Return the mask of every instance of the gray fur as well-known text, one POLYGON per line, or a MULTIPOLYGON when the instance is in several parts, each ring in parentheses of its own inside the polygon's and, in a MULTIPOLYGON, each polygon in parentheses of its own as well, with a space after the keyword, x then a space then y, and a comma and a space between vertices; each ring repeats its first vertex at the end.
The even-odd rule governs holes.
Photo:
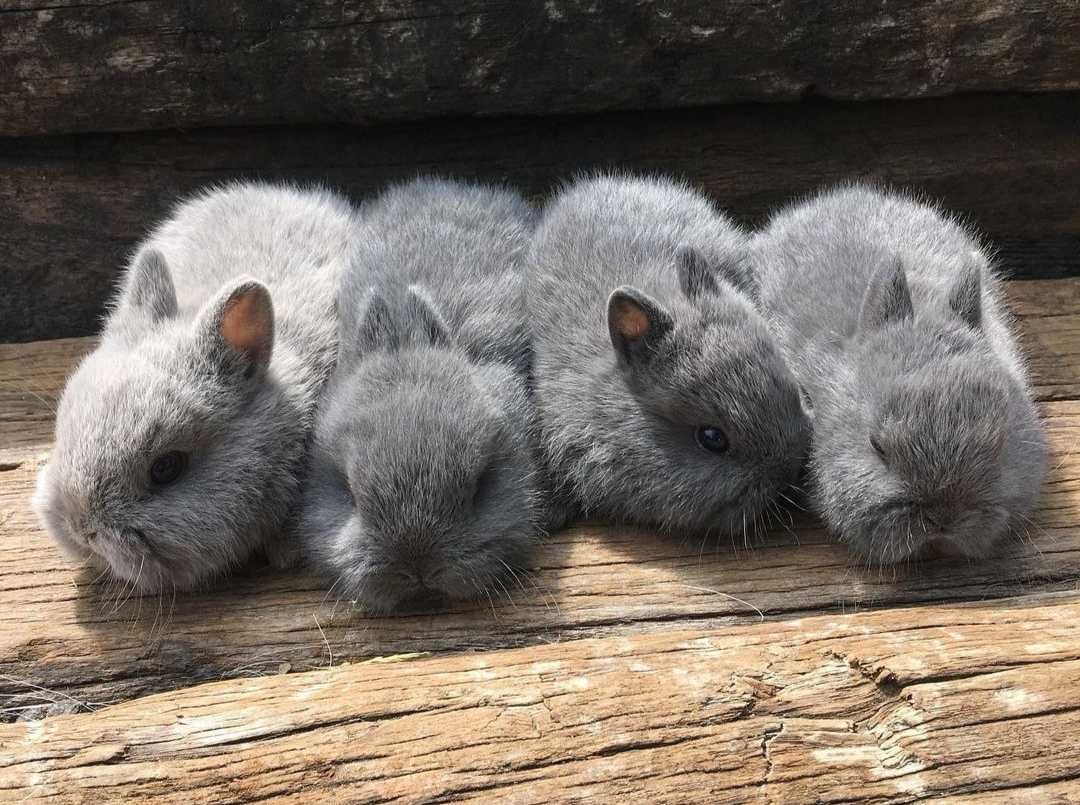
POLYGON ((462 599, 484 594, 524 561, 546 519, 533 452, 534 407, 526 388, 530 348, 524 324, 521 261, 534 225, 534 211, 515 193, 436 179, 423 179, 391 188, 366 208, 342 295, 342 359, 321 410, 316 433, 312 476, 305 497, 300 529, 306 554, 333 582, 336 595, 355 601, 367 611, 386 612, 423 596, 462 599))
POLYGON ((831 527, 862 560, 886 563, 909 559, 931 543, 968 556, 983 556, 1003 534, 1023 530, 1045 474, 1045 441, 1001 294, 1000 283, 986 253, 969 230, 932 208, 900 194, 857 185, 835 188, 777 214, 752 243, 753 266, 760 289, 760 304, 776 332, 787 359, 811 399, 814 412, 814 442, 810 467, 815 505, 831 527), (871 438, 886 456, 880 459, 871 438))
POLYGON ((69 379, 58 410, 55 450, 39 477, 34 505, 46 528, 71 557, 106 567, 114 576, 144 591, 195 587, 239 565, 261 547, 278 560, 287 556, 282 529, 298 495, 315 403, 336 358, 335 296, 356 215, 345 201, 329 193, 258 184, 235 184, 206 192, 180 205, 145 241, 127 269, 98 346, 69 379), (153 460, 172 450, 191 454, 185 474, 169 486, 155 486, 148 477, 153 460))
POLYGON ((808 446, 808 425, 793 377, 781 361, 766 326, 746 295, 745 236, 699 192, 671 180, 601 176, 572 183, 551 202, 534 237, 528 266, 527 305, 534 336, 536 386, 546 455, 554 478, 587 515, 705 533, 747 533, 799 471, 808 446), (723 456, 705 451, 694 439, 698 426, 720 425, 731 443, 723 456), (634 325, 647 320, 650 326, 642 336, 634 325))

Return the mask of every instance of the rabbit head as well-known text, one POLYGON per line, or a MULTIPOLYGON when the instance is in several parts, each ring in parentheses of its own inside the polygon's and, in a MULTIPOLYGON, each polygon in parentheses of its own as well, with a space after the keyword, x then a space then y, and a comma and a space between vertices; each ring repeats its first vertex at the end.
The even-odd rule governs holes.
POLYGON ((305 431, 287 396, 280 393, 271 362, 274 345, 274 312, 268 289, 252 279, 239 279, 226 286, 191 319, 177 316, 177 299, 165 260, 159 252, 147 249, 132 265, 101 344, 82 362, 66 384, 57 415, 55 449, 39 477, 34 505, 47 530, 72 557, 107 569, 116 578, 142 591, 195 587, 245 560, 269 532, 279 527, 297 487, 296 470, 305 431))
POLYGON ((351 344, 317 425, 312 478, 305 497, 301 528, 304 542, 316 563, 335 579, 335 592, 369 611, 386 612, 425 599, 468 599, 485 593, 518 567, 538 535, 540 515, 534 460, 529 446, 530 406, 522 378, 504 364, 471 362, 455 340, 433 302, 418 287, 412 287, 398 316, 374 289, 365 298, 355 333, 342 335, 351 344))
POLYGON ((852 359, 845 376, 821 379, 813 392, 815 429, 812 468, 820 508, 833 529, 867 562, 891 563, 908 559, 932 544, 948 552, 980 558, 1007 531, 1018 529, 1042 481, 1045 447, 1037 416, 1020 383, 991 352, 982 329, 981 257, 974 255, 949 292, 947 310, 915 311, 902 262, 883 264, 868 287, 850 344, 852 359))

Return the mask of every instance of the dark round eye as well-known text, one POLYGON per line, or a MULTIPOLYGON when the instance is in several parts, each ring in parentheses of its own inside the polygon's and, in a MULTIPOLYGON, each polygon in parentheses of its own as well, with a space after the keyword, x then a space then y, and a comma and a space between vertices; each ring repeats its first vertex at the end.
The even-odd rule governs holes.
POLYGON ((695 435, 697 443, 704 449, 714 453, 721 454, 727 451, 729 444, 727 437, 723 430, 717 426, 713 425, 705 425, 697 428, 695 435))
POLYGON ((182 474, 187 465, 188 458, 186 453, 178 451, 171 451, 155 458, 150 469, 150 479, 155 485, 162 486, 168 485, 176 481, 182 474))
POLYGON ((870 436, 870 444, 877 454, 883 461, 886 460, 886 455, 885 450, 876 436, 870 436))

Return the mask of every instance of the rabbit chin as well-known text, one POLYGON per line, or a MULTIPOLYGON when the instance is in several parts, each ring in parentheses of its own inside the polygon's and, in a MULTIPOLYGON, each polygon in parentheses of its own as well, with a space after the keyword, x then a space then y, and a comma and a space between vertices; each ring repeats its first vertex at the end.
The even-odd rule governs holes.
POLYGON ((443 607, 448 603, 475 599, 482 591, 469 583, 464 575, 444 567, 424 580, 423 584, 407 577, 392 567, 373 567, 362 563, 348 569, 340 576, 338 589, 342 590, 341 597, 366 614, 379 615, 423 609, 434 609, 443 607))
POLYGON ((891 565, 920 559, 930 555, 976 559, 984 559, 1008 530, 1008 516, 1004 509, 996 507, 990 512, 968 514, 949 527, 943 529, 930 526, 916 513, 900 517, 887 515, 869 519, 866 525, 843 533, 843 538, 860 561, 883 565, 891 565))
POLYGON ((133 591, 149 594, 160 592, 169 585, 169 581, 173 576, 152 553, 145 551, 136 551, 125 548, 117 541, 108 541, 99 552, 94 553, 95 564, 108 568, 109 572, 124 585, 129 585, 133 591))
POLYGON ((84 539, 78 536, 65 524, 58 524, 58 527, 50 527, 50 532, 65 554, 72 560, 84 566, 94 568, 134 592, 150 594, 157 593, 170 586, 170 580, 174 580, 174 576, 151 551, 127 545, 124 537, 102 536, 91 545, 84 539))

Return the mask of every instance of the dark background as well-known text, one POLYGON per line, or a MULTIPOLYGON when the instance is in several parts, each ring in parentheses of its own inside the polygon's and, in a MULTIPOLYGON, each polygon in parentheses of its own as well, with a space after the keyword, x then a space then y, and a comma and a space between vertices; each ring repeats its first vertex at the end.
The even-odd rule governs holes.
POLYGON ((1070 0, 988 4, 974 0, 821 3, 771 0, 725 2, 343 2, 94 0, 0 0, 0 341, 20 341, 89 334, 97 330, 104 301, 130 249, 179 197, 208 183, 246 176, 323 183, 363 199, 389 181, 429 172, 514 183, 538 201, 571 173, 600 168, 671 172, 698 182, 743 223, 755 226, 773 207, 824 183, 866 177, 925 192, 985 231, 1012 276, 1044 277, 1080 274, 1080 4, 1070 0))

